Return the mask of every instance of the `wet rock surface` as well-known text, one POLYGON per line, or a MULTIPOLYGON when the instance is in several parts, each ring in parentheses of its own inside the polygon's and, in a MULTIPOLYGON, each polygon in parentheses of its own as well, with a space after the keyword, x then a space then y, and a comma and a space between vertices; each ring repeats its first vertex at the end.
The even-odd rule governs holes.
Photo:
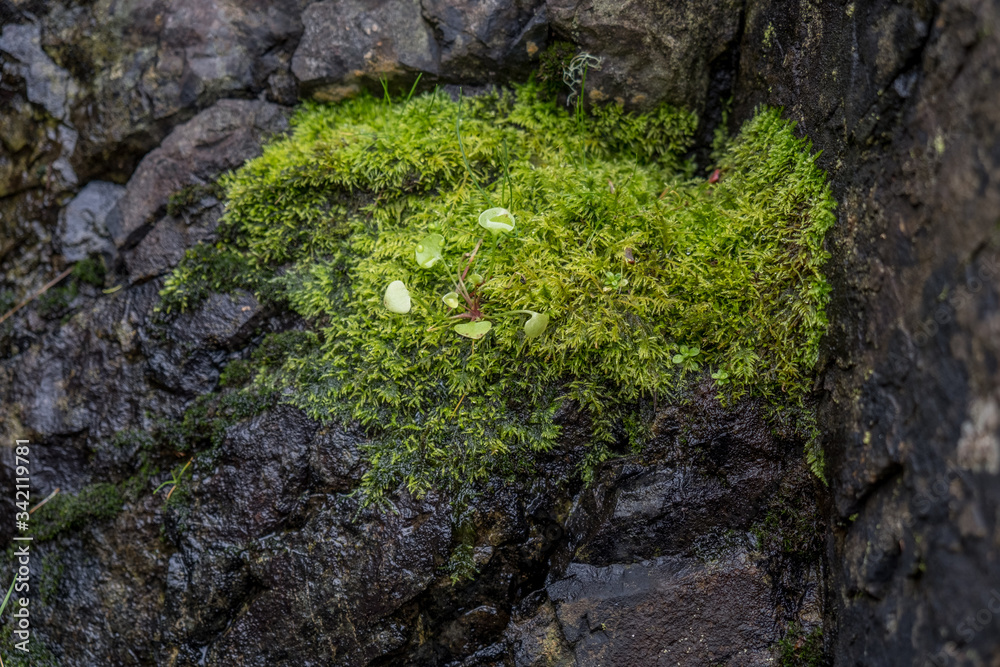
MULTIPOLYGON (((72 262, 102 256, 111 270, 102 286, 71 279, 0 326, 0 435, 37 442, 32 495, 90 499, 83 508, 64 503, 65 524, 36 547, 37 639, 63 665, 359 665, 742 665, 771 664, 790 626, 821 627, 834 664, 995 664, 998 648, 1000 416, 998 357, 1000 292, 998 78, 1000 15, 988 2, 750 3, 464 2, 238 2, 16 3, 0 0, 0 308, 36 290, 72 262), (178 319, 156 313, 162 277, 192 244, 212 238, 222 208, 208 184, 256 153, 266 136, 282 132, 299 97, 332 100, 366 89, 408 90, 413 81, 480 86, 524 77, 554 40, 568 40, 603 61, 587 74, 586 99, 643 108, 664 100, 700 111, 706 143, 731 94, 733 124, 762 104, 780 105, 813 140, 841 205, 830 248, 834 301, 820 384, 822 433, 829 460, 829 495, 805 472, 797 444, 773 430, 752 402, 724 408, 703 388, 685 405, 660 408, 653 445, 601 465, 591 486, 582 485, 575 469, 586 440, 582 417, 567 414, 562 447, 539 460, 538 479, 491 483, 465 517, 454 517, 446 497, 396 495, 387 509, 360 509, 354 496, 363 470, 364 434, 315 422, 276 401, 224 425, 210 404, 192 440, 144 437, 178 424, 207 392, 225 396, 219 374, 233 359, 247 359, 266 333, 300 326, 285 314, 263 310, 251 295, 214 296, 178 319), (452 584, 450 560, 460 547, 469 549, 476 576, 452 584), (182 484, 152 492, 191 460, 182 484)), ((9 450, 0 477, 8 489, 14 474, 9 450)), ((14 527, 0 521, 0 539, 8 544, 14 527)))

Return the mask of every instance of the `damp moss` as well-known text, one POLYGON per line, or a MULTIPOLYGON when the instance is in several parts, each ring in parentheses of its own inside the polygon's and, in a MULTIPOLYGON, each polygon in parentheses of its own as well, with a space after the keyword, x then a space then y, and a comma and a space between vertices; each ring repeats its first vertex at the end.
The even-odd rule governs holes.
POLYGON ((118 513, 125 501, 123 491, 119 485, 103 482, 88 485, 75 494, 65 493, 58 494, 38 510, 33 518, 34 528, 33 536, 36 541, 40 542, 52 539, 61 532, 78 528, 87 523, 112 518, 118 513))
MULTIPOLYGON (((4 647, 3 661, 4 667, 59 667, 60 662, 39 636, 36 631, 32 630, 27 646, 28 651, 21 651, 13 647, 22 640, 19 636, 14 635, 14 623, 7 621, 0 630, 0 646, 4 647)), ((33 614, 35 610, 31 610, 33 614)))
POLYGON ((787 629, 785 638, 780 641, 777 646, 778 656, 778 666, 783 667, 820 667, 829 664, 823 650, 823 633, 821 627, 816 627, 806 634, 798 623, 793 623, 787 629))
MULTIPOLYGON (((316 419, 355 421, 368 429, 366 491, 373 499, 403 483, 413 492, 466 488, 492 475, 529 472, 532 453, 553 448, 560 433, 555 414, 568 401, 585 410, 591 423, 592 461, 600 460, 623 429, 638 432, 650 405, 667 400, 706 372, 731 397, 750 394, 785 404, 800 404, 810 388, 820 338, 826 328, 823 236, 834 220, 832 196, 809 145, 775 109, 761 109, 718 154, 718 175, 697 179, 685 156, 697 123, 690 113, 667 107, 637 117, 612 106, 570 115, 531 84, 505 92, 457 102, 437 92, 396 103, 364 96, 336 106, 306 104, 294 118, 292 133, 266 147, 262 156, 222 180, 228 201, 217 244, 193 249, 165 284, 162 307, 167 313, 189 307, 211 289, 251 289, 266 300, 282 302, 309 322, 308 344, 281 351, 257 370, 250 386, 278 393, 316 419), (454 311, 443 300, 465 265, 484 280, 472 296, 482 317, 493 325, 486 337, 473 341, 455 334, 454 311), (502 206, 517 220, 511 233, 493 237, 476 223, 482 210, 502 206), (386 286, 404 281, 414 304, 406 315, 392 313, 382 304, 386 286), (415 249, 430 234, 440 235, 442 259, 429 269, 417 265, 415 249), (551 322, 542 335, 528 337, 521 312, 543 313, 551 322)), ((246 368, 230 374, 246 382, 246 368)))

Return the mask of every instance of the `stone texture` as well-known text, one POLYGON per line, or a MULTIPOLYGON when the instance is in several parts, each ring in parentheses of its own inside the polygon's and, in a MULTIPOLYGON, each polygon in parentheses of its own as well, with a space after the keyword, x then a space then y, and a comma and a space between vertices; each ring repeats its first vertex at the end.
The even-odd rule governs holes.
POLYGON ((997 474, 991 463, 998 425, 991 416, 998 386, 1000 263, 995 211, 1000 203, 1000 134, 996 120, 1000 16, 994 3, 950 1, 835 5, 786 2, 749 4, 736 88, 736 117, 747 117, 758 103, 781 105, 820 150, 840 205, 830 245, 834 292, 820 412, 832 489, 830 559, 837 632, 831 648, 836 664, 992 664, 1000 651, 999 626, 968 621, 989 605, 991 590, 1000 589, 997 474))
POLYGON ((702 113, 712 93, 713 70, 729 64, 725 55, 736 46, 743 10, 742 3, 735 0, 676 3, 639 2, 624 3, 605 0, 548 0, 547 5, 549 19, 555 32, 601 60, 601 64, 589 68, 586 75, 586 97, 591 102, 617 100, 631 107, 644 109, 664 101, 702 113))
POLYGON ((394 80, 407 72, 437 72, 438 52, 431 28, 423 21, 420 3, 416 0, 395 2, 364 0, 350 0, 346 2, 329 0, 309 5, 302 18, 306 28, 292 62, 292 71, 302 84, 308 94, 325 101, 333 101, 356 94, 364 83, 377 83, 379 76, 394 80))
POLYGON ((545 7, 541 0, 441 2, 437 0, 392 2, 384 0, 351 0, 347 2, 327 0, 309 5, 302 18, 306 28, 292 62, 292 71, 301 83, 303 94, 325 101, 333 101, 357 94, 362 88, 381 93, 380 78, 404 94, 419 73, 425 86, 436 82, 477 84, 499 80, 499 75, 516 79, 530 67, 546 44, 548 29, 545 7))
POLYGON ((108 214, 115 206, 125 192, 125 188, 112 183, 100 181, 93 181, 85 186, 80 192, 61 212, 59 232, 61 251, 67 261, 74 262, 84 259, 90 254, 97 253, 110 256, 114 248, 105 223, 108 214))
POLYGON ((143 281, 160 274, 173 266, 182 258, 185 249, 209 237, 221 212, 214 201, 199 202, 198 220, 178 220, 165 215, 170 197, 185 188, 212 183, 221 174, 260 154, 262 141, 287 129, 288 114, 286 109, 267 102, 257 101, 223 100, 173 131, 158 148, 145 157, 128 183, 125 193, 107 219, 107 227, 117 247, 126 252, 125 261, 132 281, 143 281))
POLYGON ((706 565, 664 558, 627 565, 618 564, 602 568, 573 563, 567 568, 565 578, 547 586, 549 596, 554 600, 563 635, 573 647, 578 664, 637 665, 762 665, 771 663, 770 647, 780 639, 781 629, 775 627, 771 611, 763 602, 771 589, 765 573, 757 568, 746 555, 735 556, 706 565))
POLYGON ((76 93, 76 85, 67 71, 57 66, 41 47, 41 28, 37 23, 5 25, 0 33, 0 50, 14 58, 21 66, 20 74, 26 81, 27 97, 32 103, 40 105, 52 116, 57 119, 64 119, 67 113, 67 104, 76 93))

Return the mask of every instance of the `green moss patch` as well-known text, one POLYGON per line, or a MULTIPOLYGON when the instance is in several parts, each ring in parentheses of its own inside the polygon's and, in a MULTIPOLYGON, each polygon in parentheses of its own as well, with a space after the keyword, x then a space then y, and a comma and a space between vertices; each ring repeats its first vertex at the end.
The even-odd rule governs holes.
MULTIPOLYGON (((505 93, 456 102, 437 92, 395 104, 365 96, 337 106, 306 105, 296 116, 293 131, 222 182, 228 199, 219 243, 192 250, 162 291, 165 311, 189 307, 211 289, 253 289, 266 300, 281 301, 311 323, 292 345, 279 347, 256 372, 250 384, 277 392, 318 420, 357 421, 371 433, 365 488, 374 498, 404 482, 410 490, 463 489, 491 475, 528 471, 532 453, 553 447, 559 435, 555 412, 569 400, 586 411, 593 429, 590 462, 601 459, 621 432, 642 433, 644 406, 667 399, 707 372, 729 396, 750 394, 798 404, 808 390, 826 320, 823 236, 834 220, 832 196, 807 142, 774 110, 761 110, 720 153, 718 178, 696 178, 684 157, 697 122, 691 114, 665 107, 644 116, 629 116, 613 105, 588 114, 568 114, 530 85, 505 93), (410 298, 386 304, 386 289, 400 280, 410 298), (504 208, 510 217, 489 217, 482 226, 479 215, 489 208, 504 208)), ((246 382, 244 367, 227 379, 246 382)))

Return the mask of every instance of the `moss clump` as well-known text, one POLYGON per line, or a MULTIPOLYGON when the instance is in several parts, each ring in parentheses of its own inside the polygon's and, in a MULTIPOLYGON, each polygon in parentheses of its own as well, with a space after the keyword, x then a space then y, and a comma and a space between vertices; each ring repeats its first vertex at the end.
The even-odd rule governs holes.
POLYGON ((171 194, 168 199, 167 214, 172 217, 178 217, 188 208, 207 198, 219 200, 224 194, 223 190, 216 182, 206 184, 195 184, 186 186, 171 194))
POLYGON ((821 240, 833 221, 833 199, 807 143, 773 110, 761 110, 722 154, 717 183, 695 178, 683 157, 696 125, 693 115, 665 107, 652 114, 630 117, 614 107, 569 115, 530 84, 511 93, 454 102, 435 92, 396 105, 365 96, 338 106, 307 105, 296 115, 293 134, 268 146, 262 155, 222 181, 229 199, 220 244, 192 250, 162 290, 167 311, 189 304, 208 289, 252 289, 284 302, 311 323, 310 344, 283 353, 253 380, 321 420, 353 420, 370 429, 365 489, 375 497, 403 482, 417 494, 436 486, 457 489, 495 474, 522 472, 532 452, 552 447, 560 430, 553 419, 559 405, 571 400, 588 412, 593 430, 593 461, 648 404, 683 387, 702 371, 710 371, 727 391, 798 403, 807 391, 825 321, 828 286, 819 269, 827 257, 821 240), (483 279, 470 296, 493 329, 478 342, 455 335, 453 311, 442 301, 465 266, 483 279), (476 223, 484 208, 509 208, 517 222, 511 234, 492 237, 476 223), (391 314, 382 304, 387 284, 403 280, 414 300, 408 315, 391 314), (442 259, 429 269, 417 265, 414 249, 430 234, 441 235, 442 259), (509 311, 531 311, 549 316, 548 330, 530 340, 522 326, 526 317, 509 311), (217 264, 247 267, 221 275, 217 264))
POLYGON ((96 287, 102 287, 105 281, 106 269, 102 258, 91 257, 80 261, 73 266, 72 276, 78 280, 96 287))
MULTIPOLYGON (((16 643, 21 641, 19 637, 14 635, 14 624, 6 618, 0 631, 0 646, 4 647, 3 667, 59 667, 60 662, 40 638, 37 632, 33 630, 28 644, 29 652, 24 652, 13 648, 16 643)), ((30 609, 31 613, 36 614, 36 610, 30 609)))
POLYGON ((59 494, 39 509, 34 518, 35 524, 34 539, 39 542, 51 539, 63 531, 78 528, 86 523, 112 518, 119 512, 125 500, 122 490, 118 485, 103 482, 86 486, 76 494, 59 494))
POLYGON ((778 663, 781 667, 821 667, 829 663, 823 652, 823 635, 821 627, 816 627, 806 635, 798 623, 794 623, 788 628, 785 638, 780 641, 777 646, 779 654, 778 663))

